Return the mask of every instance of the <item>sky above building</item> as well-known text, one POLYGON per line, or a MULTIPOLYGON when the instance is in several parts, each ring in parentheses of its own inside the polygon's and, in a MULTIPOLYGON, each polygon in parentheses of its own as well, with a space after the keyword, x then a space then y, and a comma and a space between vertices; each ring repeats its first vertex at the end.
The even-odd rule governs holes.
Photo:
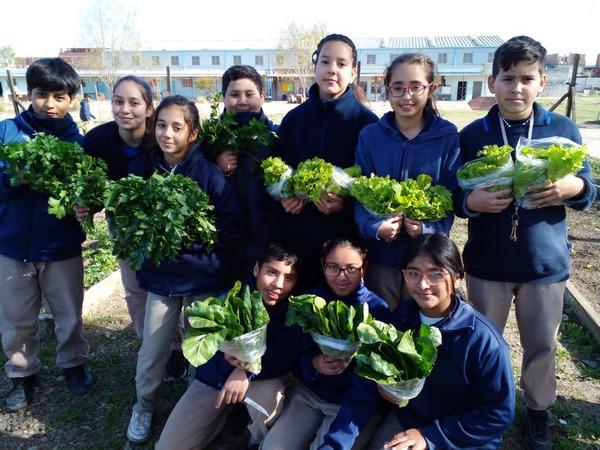
POLYGON ((0 47, 10 45, 18 56, 55 56, 61 48, 91 46, 86 24, 86 12, 93 2, 115 1, 115 12, 121 10, 118 4, 136 4, 138 12, 136 18, 142 42, 211 40, 277 39, 292 21, 299 25, 310 26, 318 22, 326 23, 328 31, 345 34, 352 38, 416 36, 465 35, 497 35, 504 39, 523 33, 541 41, 550 53, 587 53, 587 64, 593 63, 600 50, 600 40, 597 36, 600 4, 597 0, 574 0, 567 3, 536 2, 519 0, 487 1, 466 0, 417 2, 388 1, 336 2, 325 2, 321 0, 220 0, 175 1, 139 0, 30 0, 26 2, 11 1, 3 2, 0 29, 0 47))

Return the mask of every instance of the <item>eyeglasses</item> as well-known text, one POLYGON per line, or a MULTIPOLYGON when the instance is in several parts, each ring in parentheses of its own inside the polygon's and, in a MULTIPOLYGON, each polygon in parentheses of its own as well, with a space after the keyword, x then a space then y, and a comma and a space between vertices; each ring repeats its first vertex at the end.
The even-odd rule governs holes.
POLYGON ((342 268, 334 264, 325 264, 323 265, 326 276, 335 277, 339 276, 342 272, 349 278, 355 278, 359 276, 361 272, 362 267, 357 267, 349 266, 345 268, 342 268))
POLYGON ((402 271, 404 279, 407 283, 419 283, 423 276, 429 285, 436 285, 442 283, 449 274, 448 272, 441 270, 432 270, 424 273, 418 270, 410 269, 403 269, 402 271))
POLYGON ((386 89, 387 92, 390 97, 403 97, 408 91, 410 95, 419 96, 424 93, 425 89, 431 87, 434 83, 430 83, 425 85, 421 84, 406 85, 406 86, 399 85, 387 86, 386 89))

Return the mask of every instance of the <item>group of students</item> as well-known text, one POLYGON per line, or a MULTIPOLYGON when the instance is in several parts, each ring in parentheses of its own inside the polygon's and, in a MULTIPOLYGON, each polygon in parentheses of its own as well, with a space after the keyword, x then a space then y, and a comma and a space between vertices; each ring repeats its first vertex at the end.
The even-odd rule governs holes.
MULTIPOLYGON (((502 433, 514 421, 515 395, 508 347, 501 336, 513 300, 523 348, 521 386, 527 410, 527 442, 532 449, 551 449, 547 410, 556 398, 555 337, 562 314, 562 299, 569 272, 569 249, 564 205, 583 211, 595 200, 596 189, 587 160, 578 174, 531 187, 527 195, 534 209, 514 209, 512 191, 458 190, 455 170, 488 144, 515 146, 519 137, 561 136, 582 143, 576 125, 567 118, 543 109, 535 100, 546 84, 543 46, 525 35, 512 38, 497 49, 488 83, 498 102, 486 115, 461 131, 440 116, 435 106, 435 66, 429 57, 417 54, 399 55, 385 71, 386 90, 392 110, 378 119, 356 96, 357 50, 349 37, 333 34, 322 39, 314 53, 315 79, 306 102, 291 110, 277 127, 263 114, 263 80, 251 66, 233 66, 223 74, 223 103, 240 124, 256 118, 278 134, 278 146, 251 155, 226 151, 215 157, 205 152, 197 107, 182 96, 168 96, 154 110, 151 88, 145 80, 129 75, 115 83, 112 102, 113 121, 93 128, 83 139, 67 111, 80 83, 76 72, 59 58, 38 60, 26 71, 31 107, 15 118, 0 122, 0 142, 7 143, 42 132, 82 144, 87 153, 107 161, 109 177, 114 180, 132 174, 148 177, 151 173, 179 174, 193 179, 208 194, 215 209, 218 232, 215 249, 208 251, 200 242, 157 267, 148 261, 135 273, 124 259, 119 262, 128 308, 136 334, 142 339, 136 367, 136 398, 127 432, 129 441, 140 443, 150 438, 153 413, 162 380, 186 375, 181 349, 183 328, 182 307, 221 292, 240 278, 261 292, 270 317, 261 374, 253 376, 243 362, 220 352, 195 371, 195 377, 169 417, 156 446, 162 449, 203 448, 222 430, 228 405, 246 400, 250 418, 248 447, 264 449, 431 448, 499 448, 502 433), (292 293, 310 293, 356 306, 367 302, 374 317, 405 331, 424 323, 439 327, 443 337, 435 365, 420 395, 401 408, 372 382, 354 375, 354 362, 322 355, 315 343, 296 326, 286 327, 287 297, 292 293), (316 203, 297 196, 277 201, 270 198, 253 170, 257 161, 269 155, 280 156, 292 167, 316 155, 341 168, 359 164, 363 172, 403 180, 424 173, 453 192, 456 215, 469 218, 469 236, 462 257, 448 236, 455 214, 433 223, 400 216, 378 218, 353 200, 325 192, 316 203), (466 272, 468 304, 455 290, 466 272), (514 215, 518 215, 518 240, 509 240, 514 215)), ((12 386, 5 403, 10 410, 22 409, 31 401, 39 369, 37 319, 42 296, 46 297, 57 326, 57 365, 65 370, 69 387, 78 394, 86 394, 93 385, 82 335, 81 306, 83 296, 81 246, 84 236, 76 220, 94 212, 79 204, 74 215, 61 220, 47 214, 47 195, 28 188, 26 177, 15 187, 0 173, 0 330, 12 386)))

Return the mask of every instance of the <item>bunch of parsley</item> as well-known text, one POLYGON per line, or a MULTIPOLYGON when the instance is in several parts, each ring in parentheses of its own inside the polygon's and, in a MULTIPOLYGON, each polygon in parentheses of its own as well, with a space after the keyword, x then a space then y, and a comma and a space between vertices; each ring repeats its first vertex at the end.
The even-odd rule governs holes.
MULTIPOLYGON (((30 185, 32 189, 49 194, 48 207, 48 213, 63 219, 67 214, 74 214, 73 205, 88 206, 94 209, 102 208, 104 194, 107 182, 106 165, 103 161, 86 155, 79 144, 63 141, 53 136, 39 133, 32 139, 27 139, 23 142, 14 142, 0 146, 0 160, 6 164, 5 171, 10 176, 12 185, 18 185, 24 181, 30 185)), ((92 223, 92 214, 82 223, 87 232, 91 231, 92 223)))
POLYGON ((216 237, 215 216, 207 194, 201 190, 194 181, 181 175, 164 176, 154 173, 149 179, 145 180, 141 177, 130 175, 117 181, 109 183, 105 198, 105 208, 112 216, 111 224, 113 249, 115 256, 128 259, 133 270, 138 270, 147 258, 157 266, 163 261, 177 257, 182 250, 199 242, 203 243, 207 252, 213 247, 216 237))

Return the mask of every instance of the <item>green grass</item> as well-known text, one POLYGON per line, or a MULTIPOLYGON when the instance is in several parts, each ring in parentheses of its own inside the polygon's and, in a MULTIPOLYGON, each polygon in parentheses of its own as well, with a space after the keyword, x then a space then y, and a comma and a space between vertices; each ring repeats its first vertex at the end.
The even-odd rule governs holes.
POLYGON ((117 269, 118 264, 116 259, 112 253, 107 225, 105 219, 96 218, 94 222, 94 230, 87 237, 91 242, 84 248, 83 255, 85 269, 84 272, 84 286, 86 289, 105 278, 113 271, 117 269))
MULTIPOLYGON (((587 95, 579 94, 575 94, 575 103, 576 123, 580 125, 587 124, 593 124, 600 125, 599 117, 600 111, 600 94, 591 94, 587 95)), ((546 108, 550 108, 559 98, 542 97, 537 100, 546 108)), ((553 111, 561 114, 565 114, 567 101, 565 101, 553 111)))

